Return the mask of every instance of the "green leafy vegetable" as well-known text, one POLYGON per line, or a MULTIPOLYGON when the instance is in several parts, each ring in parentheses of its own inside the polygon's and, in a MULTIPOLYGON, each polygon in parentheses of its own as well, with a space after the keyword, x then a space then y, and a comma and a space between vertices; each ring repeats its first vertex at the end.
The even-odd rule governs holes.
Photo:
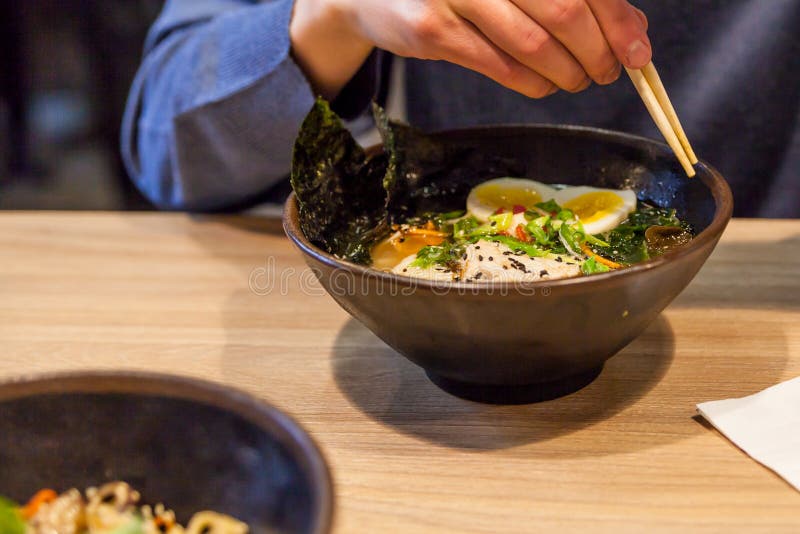
POLYGON ((620 226, 607 235, 608 246, 599 251, 593 246, 591 248, 605 257, 621 264, 630 264, 640 262, 649 259, 650 256, 644 238, 644 233, 632 227, 626 226, 620 226))
POLYGON ((582 262, 581 266, 581 270, 584 274, 589 275, 593 274, 606 272, 610 271, 610 268, 603 264, 596 261, 597 260, 593 257, 582 262))
POLYGON ((635 230, 645 230, 651 226, 681 226, 681 221, 677 218, 675 209, 655 207, 644 205, 636 211, 630 214, 627 220, 621 224, 635 230))
POLYGON ((529 222, 526 226, 526 230, 535 240, 537 244, 545 246, 550 244, 551 240, 551 234, 547 230, 550 217, 541 217, 529 222))
POLYGON ((19 506, 15 503, 0 496, 0 533, 5 534, 25 534, 26 530, 26 526, 19 512, 19 506))
POLYGON ((684 243, 692 236, 691 227, 678 219, 674 209, 660 208, 642 204, 637 211, 630 214, 628 218, 616 228, 607 234, 605 240, 609 246, 598 249, 596 244, 590 243, 591 248, 599 254, 616 262, 627 265, 644 261, 665 251, 662 244, 653 242, 653 248, 649 247, 645 235, 646 230, 652 226, 671 227, 679 227, 686 233, 681 238, 684 243))
POLYGON ((456 267, 455 263, 464 252, 464 248, 463 244, 450 242, 446 242, 441 245, 436 246, 432 245, 427 246, 418 251, 416 259, 410 265, 423 268, 430 267, 434 265, 442 265, 452 270, 456 267))

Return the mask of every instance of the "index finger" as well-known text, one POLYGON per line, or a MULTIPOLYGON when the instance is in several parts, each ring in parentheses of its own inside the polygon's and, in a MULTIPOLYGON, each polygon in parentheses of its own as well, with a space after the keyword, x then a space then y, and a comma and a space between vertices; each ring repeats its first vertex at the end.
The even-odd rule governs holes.
POLYGON ((646 25, 642 20, 642 16, 627 0, 586 0, 603 32, 609 45, 619 61, 629 68, 640 69, 649 63, 652 58, 652 47, 646 31, 646 25))

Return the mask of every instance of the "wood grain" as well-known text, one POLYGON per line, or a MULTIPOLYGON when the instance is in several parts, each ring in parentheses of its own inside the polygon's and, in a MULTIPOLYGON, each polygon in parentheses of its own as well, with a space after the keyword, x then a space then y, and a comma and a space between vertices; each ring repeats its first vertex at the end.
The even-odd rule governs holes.
POLYGON ((145 369, 196 376, 237 386, 281 407, 299 419, 320 443, 335 472, 337 532, 661 532, 800 532, 800 494, 696 418, 695 403, 749 394, 800 374, 800 221, 734 220, 714 255, 692 284, 644 335, 611 360, 597 381, 570 397, 530 406, 486 406, 452 398, 431 385, 420 370, 390 349, 336 306, 309 277, 299 255, 284 238, 277 220, 194 217, 172 214, 52 213, 0 213, 0 376, 69 369, 145 369))

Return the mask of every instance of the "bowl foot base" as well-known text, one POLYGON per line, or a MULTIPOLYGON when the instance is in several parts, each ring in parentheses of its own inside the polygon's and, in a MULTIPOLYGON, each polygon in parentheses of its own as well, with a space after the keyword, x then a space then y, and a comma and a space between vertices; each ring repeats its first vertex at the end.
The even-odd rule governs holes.
POLYGON ((491 404, 525 404, 541 402, 558 398, 576 392, 594 381, 602 370, 603 366, 599 367, 554 381, 522 385, 488 385, 464 382, 452 379, 427 371, 426 374, 433 383, 443 390, 455 396, 473 401, 491 404))

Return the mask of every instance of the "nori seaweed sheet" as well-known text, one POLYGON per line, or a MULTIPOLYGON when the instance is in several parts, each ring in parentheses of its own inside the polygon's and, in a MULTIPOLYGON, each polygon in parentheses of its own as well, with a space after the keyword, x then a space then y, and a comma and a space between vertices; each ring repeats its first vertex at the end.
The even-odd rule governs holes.
POLYGON ((462 209, 470 189, 485 180, 500 176, 519 176, 525 168, 517 162, 486 153, 444 136, 430 135, 408 125, 390 120, 379 106, 373 103, 373 114, 384 143, 384 153, 369 158, 323 99, 318 99, 303 124, 295 144, 291 180, 300 208, 300 226, 307 238, 317 246, 341 258, 363 264, 370 264, 369 250, 376 241, 389 233, 390 226, 421 214, 462 209))
POLYGON ((358 263, 369 264, 369 246, 389 230, 385 222, 385 191, 381 183, 386 171, 386 158, 383 153, 369 158, 324 99, 317 99, 302 125, 294 146, 292 169, 290 180, 298 201, 300 226, 305 235, 312 243, 337 256, 358 263))

